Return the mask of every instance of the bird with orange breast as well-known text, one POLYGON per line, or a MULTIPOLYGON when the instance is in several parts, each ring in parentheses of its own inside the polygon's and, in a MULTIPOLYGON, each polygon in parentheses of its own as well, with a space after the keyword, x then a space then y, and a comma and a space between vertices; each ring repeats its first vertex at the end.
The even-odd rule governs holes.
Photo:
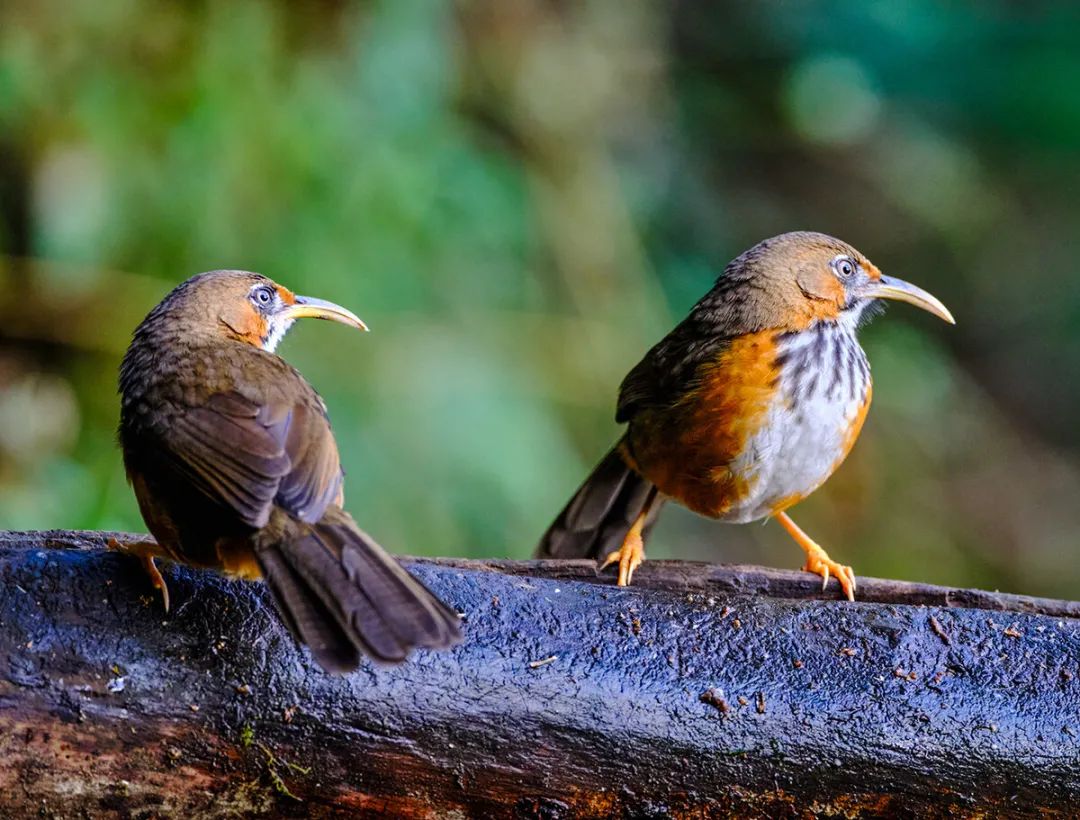
POLYGON ((850 566, 839 564, 793 522, 786 510, 813 492, 840 466, 859 436, 872 396, 870 366, 855 333, 881 299, 903 300, 954 324, 953 316, 937 298, 910 283, 884 275, 863 254, 843 241, 820 233, 792 232, 765 240, 734 259, 689 316, 646 354, 621 383, 615 421, 628 424, 624 435, 583 484, 544 535, 537 549, 538 558, 597 558, 603 567, 618 564, 618 585, 627 585, 644 558, 644 541, 664 502, 671 499, 702 515, 735 524, 775 517, 807 555, 804 569, 823 576, 823 587, 835 576, 848 599, 853 601, 857 581, 850 566))
POLYGON ((366 331, 365 323, 345 308, 320 299, 300 296, 257 273, 223 270, 200 274, 177 286, 140 324, 120 368, 121 415, 119 431, 125 466, 145 522, 157 541, 110 545, 140 557, 169 607, 168 589, 153 560, 159 557, 245 579, 265 578, 278 609, 292 633, 327 671, 344 672, 357 668, 362 653, 387 663, 401 662, 414 647, 445 648, 460 640, 459 618, 362 531, 343 508, 343 473, 324 403, 311 385, 273 351, 295 320, 306 317, 328 319, 366 331))

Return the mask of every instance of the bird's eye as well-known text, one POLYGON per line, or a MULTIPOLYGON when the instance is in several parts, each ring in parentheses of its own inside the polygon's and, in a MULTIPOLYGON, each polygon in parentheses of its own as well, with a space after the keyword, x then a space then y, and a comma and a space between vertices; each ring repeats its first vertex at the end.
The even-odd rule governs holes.
POLYGON ((841 277, 846 278, 851 277, 856 272, 857 268, 855 262, 851 259, 847 257, 843 257, 835 261, 834 266, 836 271, 841 277))
POLYGON ((255 303, 260 306, 268 306, 274 301, 274 291, 268 286, 260 286, 254 291, 253 296, 255 303))

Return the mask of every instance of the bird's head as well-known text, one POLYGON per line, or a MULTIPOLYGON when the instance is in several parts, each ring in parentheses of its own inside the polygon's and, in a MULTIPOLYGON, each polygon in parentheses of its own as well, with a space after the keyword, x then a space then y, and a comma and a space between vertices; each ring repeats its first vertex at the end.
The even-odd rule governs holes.
POLYGON ((196 275, 175 288, 148 316, 143 325, 154 325, 165 319, 170 320, 185 332, 231 339, 273 352, 295 320, 302 318, 316 318, 336 321, 361 330, 368 330, 364 322, 349 310, 334 303, 317 298, 297 295, 285 287, 258 273, 230 270, 219 270, 196 275))
POLYGON ((956 323, 947 308, 932 294, 904 280, 884 275, 867 257, 845 242, 824 234, 808 232, 791 232, 765 240, 732 261, 718 284, 727 291, 740 291, 739 301, 755 316, 755 325, 801 331, 817 321, 843 321, 857 325, 867 307, 879 299, 900 300, 919 307, 950 323, 956 323))

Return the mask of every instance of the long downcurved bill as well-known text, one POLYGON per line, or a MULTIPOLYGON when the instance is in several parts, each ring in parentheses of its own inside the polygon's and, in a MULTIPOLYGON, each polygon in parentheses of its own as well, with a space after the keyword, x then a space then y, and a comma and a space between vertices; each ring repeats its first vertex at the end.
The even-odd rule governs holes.
POLYGON ((294 304, 288 306, 284 312, 285 318, 292 320, 302 318, 315 318, 339 322, 364 331, 369 329, 363 321, 348 309, 329 301, 311 297, 296 295, 294 304))
POLYGON ((909 303, 929 312, 950 324, 955 324, 955 320, 950 312, 941 301, 928 292, 912 284, 898 278, 882 275, 879 281, 872 283, 865 293, 866 297, 897 300, 909 303))

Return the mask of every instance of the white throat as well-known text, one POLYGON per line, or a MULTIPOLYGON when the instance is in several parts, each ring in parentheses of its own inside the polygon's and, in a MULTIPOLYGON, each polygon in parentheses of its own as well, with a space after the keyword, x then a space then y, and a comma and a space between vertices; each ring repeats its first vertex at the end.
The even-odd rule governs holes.
POLYGON ((288 319, 270 322, 270 331, 262 345, 263 350, 273 353, 280 342, 284 337, 293 324, 294 319, 288 319))

